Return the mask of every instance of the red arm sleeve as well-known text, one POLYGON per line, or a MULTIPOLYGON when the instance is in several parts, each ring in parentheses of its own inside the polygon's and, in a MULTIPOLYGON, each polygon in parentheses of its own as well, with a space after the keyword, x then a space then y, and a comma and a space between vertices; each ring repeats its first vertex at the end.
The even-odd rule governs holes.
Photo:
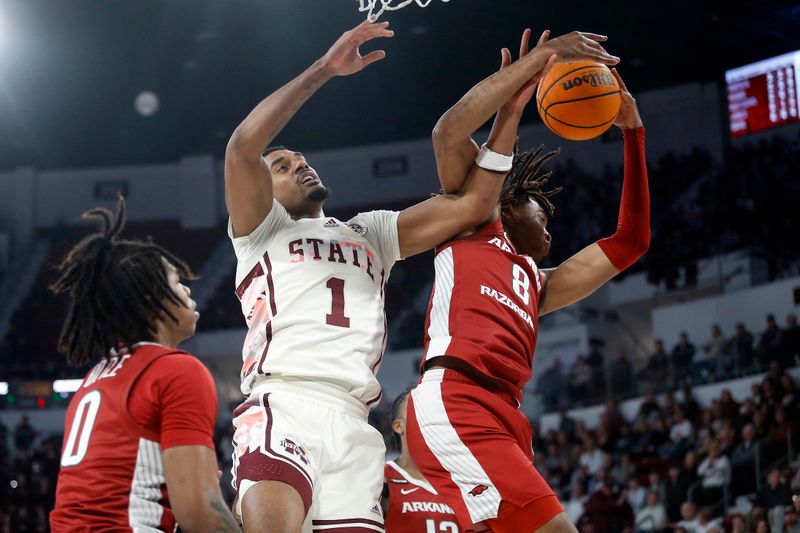
POLYGON ((624 131, 624 177, 617 229, 614 235, 596 242, 616 268, 621 271, 632 265, 647 251, 650 241, 650 204, 645 151, 645 131, 643 127, 624 131))

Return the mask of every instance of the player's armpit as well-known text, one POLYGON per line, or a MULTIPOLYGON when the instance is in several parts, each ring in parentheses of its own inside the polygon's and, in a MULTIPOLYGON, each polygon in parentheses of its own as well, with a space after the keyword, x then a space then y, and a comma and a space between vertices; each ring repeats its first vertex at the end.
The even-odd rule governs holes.
POLYGON ((241 532, 233 516, 224 503, 219 485, 216 456, 214 451, 204 446, 178 446, 163 451, 162 456, 167 487, 173 512, 181 530, 188 533, 225 532, 241 532))
POLYGON ((620 272, 612 263, 597 243, 593 243, 574 255, 556 268, 544 270, 545 280, 542 296, 539 303, 539 316, 562 308, 588 297, 620 272))

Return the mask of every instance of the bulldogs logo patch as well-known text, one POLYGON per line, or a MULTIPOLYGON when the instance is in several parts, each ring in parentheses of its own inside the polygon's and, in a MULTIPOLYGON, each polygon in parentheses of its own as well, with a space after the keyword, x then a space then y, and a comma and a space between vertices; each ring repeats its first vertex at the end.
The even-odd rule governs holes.
POLYGON ((365 237, 368 231, 369 230, 365 227, 358 224, 352 223, 347 225, 349 226, 348 227, 355 233, 363 237, 365 237))
POLYGON ((284 438, 280 444, 287 452, 298 457, 304 464, 308 465, 309 463, 305 450, 299 445, 290 439, 284 438))

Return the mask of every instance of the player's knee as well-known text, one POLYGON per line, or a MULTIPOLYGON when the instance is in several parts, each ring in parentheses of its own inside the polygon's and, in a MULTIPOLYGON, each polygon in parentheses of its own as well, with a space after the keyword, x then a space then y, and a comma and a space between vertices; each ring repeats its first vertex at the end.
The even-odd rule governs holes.
POLYGON ((277 481, 262 481, 254 485, 247 490, 242 498, 241 507, 242 520, 245 533, 300 533, 306 514, 306 510, 302 498, 296 489, 285 483, 277 481))

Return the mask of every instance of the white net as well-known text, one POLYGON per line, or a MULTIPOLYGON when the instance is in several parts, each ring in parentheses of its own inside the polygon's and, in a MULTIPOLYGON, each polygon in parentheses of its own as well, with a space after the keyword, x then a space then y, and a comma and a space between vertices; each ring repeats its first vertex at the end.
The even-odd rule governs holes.
MULTIPOLYGON (((395 11, 403 8, 415 2, 420 7, 424 8, 431 4, 433 0, 357 0, 359 4, 359 12, 367 12, 368 19, 375 21, 386 11, 395 11)), ((451 0, 441 0, 448 3, 451 0)))

